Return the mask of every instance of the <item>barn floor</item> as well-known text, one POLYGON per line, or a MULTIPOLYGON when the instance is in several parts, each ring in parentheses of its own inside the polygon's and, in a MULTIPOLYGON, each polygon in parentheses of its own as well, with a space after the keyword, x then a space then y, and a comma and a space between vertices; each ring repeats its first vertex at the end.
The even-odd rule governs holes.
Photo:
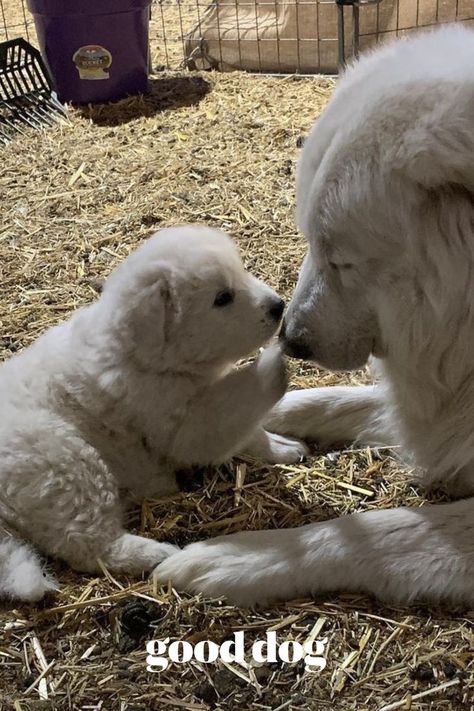
MULTIPOLYGON (((43 330, 96 297, 98 286, 114 265, 154 229, 179 222, 199 221, 226 229, 237 239, 249 269, 289 297, 306 247, 294 227, 294 172, 299 143, 331 94, 333 81, 266 78, 237 74, 155 76, 151 97, 127 100, 114 106, 71 112, 71 124, 21 137, 2 150, 0 252, 2 295, 0 306, 0 346, 3 359, 32 342, 43 330)), ((59 594, 38 606, 3 604, 0 608, 0 710, 153 711, 160 709, 246 709, 298 711, 401 709, 456 711, 474 709, 474 610, 386 607, 363 595, 335 595, 295 601, 258 611, 236 609, 219 600, 195 598, 172 591, 154 591, 148 582, 107 574, 97 577, 75 574, 53 560, 50 565, 62 585, 59 594), (156 638, 221 641, 237 630, 245 630, 248 643, 263 636, 268 629, 277 630, 278 640, 328 637, 327 668, 321 673, 304 672, 301 665, 267 664, 255 669, 193 662, 152 675, 145 670, 145 639, 156 638)), ((307 463, 290 468, 270 467, 253 462, 237 462, 208 473, 188 491, 171 498, 138 504, 130 515, 130 527, 147 535, 181 544, 204 537, 245 529, 299 525, 355 511, 401 505, 422 506, 424 499, 392 452, 364 450, 318 453, 307 463)), ((335 376, 295 362, 290 364, 293 388, 365 380, 365 374, 335 376)))

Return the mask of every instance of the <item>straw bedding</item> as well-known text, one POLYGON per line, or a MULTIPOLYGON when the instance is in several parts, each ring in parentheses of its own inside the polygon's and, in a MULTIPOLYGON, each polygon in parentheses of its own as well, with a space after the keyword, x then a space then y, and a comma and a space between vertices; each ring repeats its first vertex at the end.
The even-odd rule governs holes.
MULTIPOLYGON (((93 298, 110 269, 154 229, 179 222, 199 221, 226 229, 237 239, 248 267, 288 298, 293 288, 305 246, 294 225, 294 167, 300 141, 332 92, 333 81, 260 78, 237 73, 226 75, 174 75, 155 77, 151 97, 130 99, 113 106, 71 111, 71 123, 41 133, 30 132, 3 149, 0 182, 2 221, 0 229, 0 350, 4 359, 33 341, 41 332, 93 298)), ((4 603, 0 608, 0 710, 25 711, 61 709, 109 711, 152 711, 164 709, 357 710, 391 708, 445 711, 474 709, 474 611, 463 609, 384 607, 364 596, 332 595, 312 600, 299 600, 257 611, 235 609, 221 601, 181 595, 173 590, 153 590, 149 583, 107 573, 98 578, 74 573, 58 562, 49 563, 61 582, 61 593, 36 607, 4 603), (303 666, 270 663, 257 667, 191 662, 154 675, 145 672, 145 640, 152 638, 223 641, 236 630, 245 630, 247 642, 262 638, 269 629, 277 630, 278 640, 328 637, 327 668, 321 673, 304 672, 303 666)), ((288 527, 368 508, 423 504, 425 495, 410 483, 410 474, 397 460, 395 451, 365 449, 316 453, 307 463, 292 467, 268 467, 255 462, 236 462, 186 478, 181 495, 136 504, 129 515, 129 527, 146 535, 182 544, 196 539, 248 528, 288 527)), ((366 380, 365 374, 335 376, 296 362, 290 363, 292 387, 366 380)))

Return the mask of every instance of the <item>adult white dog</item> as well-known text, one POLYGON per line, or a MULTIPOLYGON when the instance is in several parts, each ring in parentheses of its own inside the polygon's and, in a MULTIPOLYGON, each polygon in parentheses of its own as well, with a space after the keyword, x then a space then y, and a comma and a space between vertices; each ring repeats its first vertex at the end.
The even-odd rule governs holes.
POLYGON ((266 433, 260 423, 286 390, 285 368, 279 347, 267 349, 251 366, 233 370, 233 363, 263 345, 276 332, 285 303, 267 286, 245 271, 234 245, 225 234, 203 227, 184 227, 164 230, 146 242, 113 272, 98 302, 77 312, 70 320, 46 332, 35 344, 0 367, 0 594, 33 601, 57 585, 45 572, 30 542, 44 553, 62 558, 78 571, 100 571, 98 558, 110 569, 136 573, 151 569, 176 547, 125 532, 118 490, 125 488, 143 496, 176 490, 175 470, 189 466, 221 462, 239 450, 273 461, 297 461, 307 450, 301 442, 266 433))
MULTIPOLYGON (((474 33, 460 27, 451 27, 396 43, 368 56, 349 69, 306 142, 298 170, 298 223, 310 244, 285 322, 287 352, 339 370, 361 367, 372 353, 382 379, 373 387, 335 387, 289 393, 277 407, 267 426, 276 431, 326 443, 350 439, 379 444, 400 443, 424 471, 426 485, 441 480, 455 496, 474 493, 474 33)), ((251 604, 338 589, 364 591, 399 602, 423 599, 474 602, 474 497, 447 504, 360 513, 298 529, 242 533, 188 546, 158 567, 157 576, 190 590, 223 595, 238 603, 251 604)))

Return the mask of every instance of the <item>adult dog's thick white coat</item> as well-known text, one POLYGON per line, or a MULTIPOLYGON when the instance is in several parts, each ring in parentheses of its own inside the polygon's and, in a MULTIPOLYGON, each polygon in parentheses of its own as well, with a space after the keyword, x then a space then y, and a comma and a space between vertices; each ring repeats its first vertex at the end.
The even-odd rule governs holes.
POLYGON ((35 344, 0 367, 0 594, 32 601, 57 585, 47 574, 30 544, 50 555, 59 557, 80 571, 100 571, 98 559, 111 569, 137 573, 148 570, 177 549, 172 545, 128 534, 123 528, 119 489, 128 489, 140 496, 166 493, 176 489, 175 472, 178 468, 221 462, 239 449, 275 461, 297 461, 305 452, 304 444, 265 432, 260 423, 286 389, 285 369, 279 349, 269 348, 252 365, 234 371, 233 364, 265 343, 276 332, 284 304, 271 289, 244 270, 236 248, 225 234, 202 227, 182 227, 164 230, 147 241, 113 272, 99 301, 77 312, 70 320, 46 332, 35 344))
MULTIPOLYGON (((441 480, 455 496, 473 496, 474 490, 474 34, 459 25, 397 42, 368 56, 349 69, 304 146, 298 174, 298 222, 310 245, 285 322, 287 351, 334 369, 358 368, 373 354, 381 383, 371 387, 335 387, 289 393, 275 409, 267 425, 272 430, 326 443, 350 440, 379 444, 402 443, 406 452, 424 471, 427 485, 441 480)), ((474 497, 448 504, 362 513, 297 529, 243 533, 191 545, 158 567, 159 578, 196 591, 226 595, 233 601, 248 604, 337 589, 366 591, 387 599, 409 601, 418 598, 474 602, 474 497)))

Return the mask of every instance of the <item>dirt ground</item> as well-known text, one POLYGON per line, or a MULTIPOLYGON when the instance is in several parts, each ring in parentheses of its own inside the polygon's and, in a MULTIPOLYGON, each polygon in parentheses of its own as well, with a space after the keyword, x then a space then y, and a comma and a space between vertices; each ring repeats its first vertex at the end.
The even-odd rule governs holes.
MULTIPOLYGON (((289 298, 306 247, 294 224, 294 174, 299 145, 333 90, 333 80, 259 77, 243 74, 180 74, 154 75, 150 95, 92 109, 70 110, 71 121, 42 132, 30 131, 2 149, 0 249, 0 350, 4 359, 31 343, 43 330, 95 298, 100 280, 152 230, 179 222, 202 222, 228 230, 240 245, 247 267, 289 298)), ((472 711, 474 707, 474 610, 384 606, 363 595, 332 594, 314 599, 297 600, 262 610, 239 610, 222 601, 189 596, 172 590, 154 590, 148 581, 108 575, 77 575, 55 560, 48 563, 60 582, 61 591, 38 606, 3 603, 0 608, 0 711, 157 711, 162 709, 298 711, 410 709, 418 711, 472 711), (305 671, 302 664, 267 663, 257 667, 203 663, 172 664, 160 674, 147 673, 145 643, 149 639, 222 641, 242 629, 249 643, 276 629, 279 641, 327 637, 327 666, 321 673, 305 671)), ((129 516, 129 529, 178 544, 231 531, 298 525, 352 512, 398 505, 423 506, 426 495, 413 484, 412 473, 397 460, 397 451, 349 449, 330 453, 316 452, 308 462, 289 468, 235 461, 197 477, 180 495, 136 504, 129 516)), ((367 381, 366 372, 339 376, 291 361, 291 387, 367 381)))

